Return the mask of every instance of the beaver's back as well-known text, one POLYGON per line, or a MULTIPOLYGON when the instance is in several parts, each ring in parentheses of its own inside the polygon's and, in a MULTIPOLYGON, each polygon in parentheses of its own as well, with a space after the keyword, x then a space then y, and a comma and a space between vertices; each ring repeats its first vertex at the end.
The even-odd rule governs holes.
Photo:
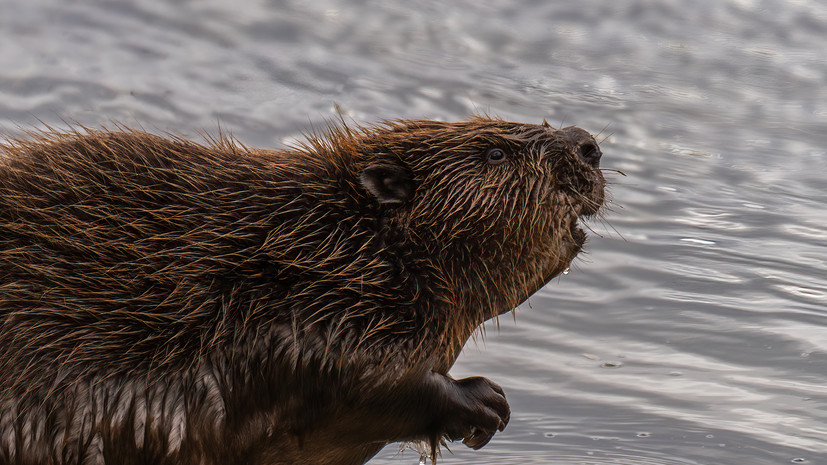
MULTIPOLYGON (((154 353, 153 341, 176 338, 194 344, 205 335, 186 335, 192 329, 200 332, 216 324, 214 308, 198 308, 217 304, 214 294, 231 292, 234 277, 251 280, 265 268, 258 248, 282 218, 277 211, 283 198, 298 198, 299 188, 257 162, 234 151, 136 133, 95 133, 42 140, 12 150, 0 167, 0 319, 3 329, 0 341, 7 351, 1 358, 3 372, 21 376, 29 359, 48 365, 57 361, 80 364, 89 359, 100 369, 103 364, 130 369, 173 354, 154 353), (68 350, 83 353, 70 360, 60 356, 68 350)), ((16 377, 7 376, 0 383, 5 388, 16 377)))

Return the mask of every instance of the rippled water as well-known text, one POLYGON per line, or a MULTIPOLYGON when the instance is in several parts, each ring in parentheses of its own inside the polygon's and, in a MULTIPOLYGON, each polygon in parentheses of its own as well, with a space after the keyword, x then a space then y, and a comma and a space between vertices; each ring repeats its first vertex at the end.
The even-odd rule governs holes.
MULTIPOLYGON (((131 1, 26 0, 0 2, 0 126, 9 134, 41 122, 65 127, 65 120, 96 126, 114 121, 190 136, 222 126, 247 144, 272 148, 325 121, 337 103, 358 122, 400 117, 461 119, 475 112, 489 112, 512 120, 575 124, 601 136, 605 168, 621 170, 626 176, 609 173, 613 203, 604 221, 594 221, 588 254, 581 257, 569 275, 556 279, 517 311, 516 325, 509 316, 487 327, 485 339, 470 343, 453 371, 456 376, 485 375, 505 386, 514 412, 510 426, 478 453, 456 444, 442 463, 513 464, 738 464, 827 463, 827 94, 827 6, 822 2, 766 0, 516 2, 460 1, 381 2, 131 1)), ((418 456, 410 451, 398 456, 393 445, 371 462, 377 464, 416 463, 418 456)))

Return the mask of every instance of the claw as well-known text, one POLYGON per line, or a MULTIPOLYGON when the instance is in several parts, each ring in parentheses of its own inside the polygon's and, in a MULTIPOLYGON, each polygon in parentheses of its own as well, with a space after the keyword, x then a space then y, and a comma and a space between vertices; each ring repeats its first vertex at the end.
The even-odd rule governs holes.
POLYGON ((490 441, 493 436, 493 433, 487 433, 475 428, 471 435, 462 441, 465 445, 475 450, 477 450, 483 447, 490 441))

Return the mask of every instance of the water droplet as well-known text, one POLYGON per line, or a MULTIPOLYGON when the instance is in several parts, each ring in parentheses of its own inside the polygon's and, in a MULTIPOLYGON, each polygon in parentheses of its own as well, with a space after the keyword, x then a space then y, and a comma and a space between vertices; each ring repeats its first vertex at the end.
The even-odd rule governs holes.
POLYGON ((427 456, 423 454, 420 457, 419 461, 419 465, 425 465, 427 460, 427 456))
POLYGON ((568 275, 570 272, 570 268, 567 267, 562 273, 564 275, 568 275))
POLYGON ((638 434, 637 432, 637 437, 643 437, 641 438, 650 437, 651 435, 651 433, 647 432, 639 432, 638 434))
POLYGON ((805 463, 806 461, 806 459, 802 458, 793 458, 791 461, 791 462, 796 463, 805 463))

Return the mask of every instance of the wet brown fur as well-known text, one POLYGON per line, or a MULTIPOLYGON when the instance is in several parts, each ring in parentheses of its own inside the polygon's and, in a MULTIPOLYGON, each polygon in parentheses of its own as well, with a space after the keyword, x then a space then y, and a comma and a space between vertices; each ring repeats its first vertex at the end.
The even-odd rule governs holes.
POLYGON ((0 464, 199 464, 244 463, 362 464, 390 441, 426 440, 433 444, 448 435, 444 422, 459 415, 430 380, 453 384, 447 373, 467 339, 482 322, 510 310, 568 267, 585 238, 575 226, 578 216, 595 213, 603 201, 603 176, 577 158, 578 143, 564 130, 479 117, 464 122, 402 121, 367 127, 338 126, 292 150, 251 150, 223 137, 205 145, 133 131, 46 132, 10 141, 0 149, 0 464), (415 191, 400 204, 381 203, 359 177, 375 164, 390 165, 407 174, 415 191), (495 146, 509 155, 502 165, 487 164, 484 153, 495 146))

